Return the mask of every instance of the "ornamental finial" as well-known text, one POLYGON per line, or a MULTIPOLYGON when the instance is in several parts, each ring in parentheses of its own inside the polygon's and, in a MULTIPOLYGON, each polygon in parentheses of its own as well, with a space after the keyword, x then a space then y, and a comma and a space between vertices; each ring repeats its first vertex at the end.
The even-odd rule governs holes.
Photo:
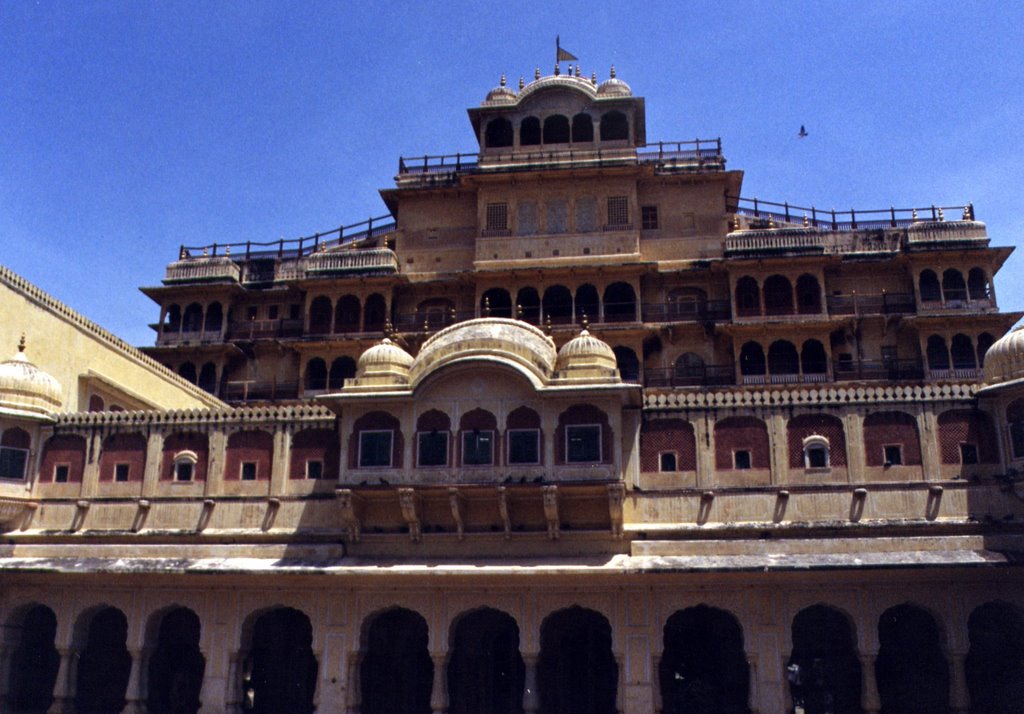
POLYGON ((556 76, 560 76, 560 65, 556 63, 554 69, 554 75, 556 76))
POLYGON ((596 72, 592 72, 591 76, 591 80, 592 84, 597 85, 597 77, 596 72))
POLYGON ((534 76, 535 80, 539 80, 541 76, 540 70, 539 67, 536 67, 534 76))
POLYGON ((575 75, 578 79, 581 75, 581 70, 579 65, 577 64, 575 68, 575 75))
POLYGON ((18 345, 18 349, 19 353, 24 353, 26 346, 26 336, 24 332, 22 332, 18 345))
POLYGON ((581 319, 582 331, 587 331, 589 327, 589 321, 585 310, 582 314, 581 319))
POLYGON ((615 79, 617 75, 616 74, 616 69, 614 65, 612 65, 610 69, 610 78, 615 79))
POLYGON ((519 89, 521 92, 525 86, 524 76, 520 76, 519 81, 519 89))
POLYGON ((506 75, 502 72, 500 79, 500 86, 505 88, 506 84, 506 75))

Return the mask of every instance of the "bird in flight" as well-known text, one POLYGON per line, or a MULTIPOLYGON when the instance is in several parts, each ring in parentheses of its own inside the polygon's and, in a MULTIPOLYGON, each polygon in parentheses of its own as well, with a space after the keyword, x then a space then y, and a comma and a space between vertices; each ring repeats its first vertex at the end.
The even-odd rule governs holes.
POLYGON ((800 129, 798 133, 798 138, 804 138, 808 136, 809 135, 807 131, 806 130, 804 125, 801 125, 800 129))

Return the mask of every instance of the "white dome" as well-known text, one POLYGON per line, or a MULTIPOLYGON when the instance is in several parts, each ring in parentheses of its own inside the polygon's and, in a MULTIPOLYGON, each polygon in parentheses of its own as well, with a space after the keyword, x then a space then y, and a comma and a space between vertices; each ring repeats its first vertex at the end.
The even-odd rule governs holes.
POLYGON ((560 379, 579 380, 618 381, 619 377, 616 358, 613 350, 607 343, 592 335, 585 327, 578 336, 569 341, 559 350, 557 360, 558 375, 560 379))
POLYGON ((611 67, 611 77, 600 84, 597 89, 597 94, 602 97, 617 96, 632 96, 632 91, 629 85, 616 77, 615 67, 611 67))
POLYGON ((399 376, 407 378, 409 370, 413 362, 412 356, 388 338, 384 338, 381 342, 369 348, 360 356, 357 366, 357 377, 361 379, 367 377, 389 375, 399 376))
POLYGON ((500 81, 500 85, 489 92, 483 104, 484 106, 497 105, 514 104, 517 97, 517 93, 506 85, 506 79, 503 73, 500 81))
POLYGON ((29 362, 24 352, 24 340, 22 340, 18 353, 12 358, 0 364, 0 413, 16 416, 47 417, 62 409, 62 389, 60 383, 53 377, 29 362))
POLYGON ((994 385, 1024 378, 1024 326, 1015 329, 1005 335, 994 343, 987 352, 984 359, 984 380, 986 385, 994 385))

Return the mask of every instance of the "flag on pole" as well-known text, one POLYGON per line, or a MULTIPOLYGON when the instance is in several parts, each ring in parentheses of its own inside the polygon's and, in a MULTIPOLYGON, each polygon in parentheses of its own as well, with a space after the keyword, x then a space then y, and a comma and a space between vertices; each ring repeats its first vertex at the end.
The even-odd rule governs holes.
POLYGON ((560 37, 556 35, 556 64, 565 61, 578 61, 577 57, 560 46, 560 37))

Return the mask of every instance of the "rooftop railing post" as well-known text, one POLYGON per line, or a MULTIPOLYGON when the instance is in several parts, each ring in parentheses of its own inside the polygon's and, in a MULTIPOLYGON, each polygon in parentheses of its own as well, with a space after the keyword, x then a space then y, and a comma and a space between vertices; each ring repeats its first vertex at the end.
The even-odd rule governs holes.
POLYGON ((757 218, 759 217, 758 204, 758 200, 756 197, 753 199, 753 203, 754 217, 757 218))
POLYGON ((373 219, 372 217, 368 219, 367 224, 367 238, 371 237, 372 233, 373 225, 373 219))
POLYGON ((851 213, 851 228, 855 230, 856 230, 857 226, 855 213, 854 209, 851 208, 850 215, 851 213))
POLYGON ((247 261, 248 261, 250 257, 251 247, 251 241, 247 241, 246 244, 246 252, 245 256, 247 261))
POLYGON ((812 206, 811 210, 812 216, 812 223, 815 228, 817 228, 817 226, 816 209, 812 206))
POLYGON ((217 254, 217 247, 219 246, 215 242, 212 246, 211 256, 215 257, 217 254))
POLYGON ((836 215, 835 209, 831 209, 831 226, 833 231, 837 230, 837 226, 836 215))
POLYGON ((279 245, 278 256, 279 258, 283 256, 284 248, 284 240, 283 238, 279 240, 279 245))
POLYGON ((790 222, 790 212, 789 208, 788 201, 784 203, 785 207, 785 220, 787 223, 790 222))
POLYGON ((428 161, 429 157, 426 155, 424 155, 423 160, 423 167, 422 171, 423 173, 427 173, 428 169, 428 161))
POLYGON ((934 204, 931 207, 932 220, 933 222, 937 220, 937 217, 936 208, 934 204))
POLYGON ((303 253, 304 243, 304 237, 300 236, 298 244, 298 257, 302 257, 303 253))
POLYGON ((893 206, 890 207, 891 223, 891 227, 895 228, 897 224, 896 223, 895 210, 893 206))

